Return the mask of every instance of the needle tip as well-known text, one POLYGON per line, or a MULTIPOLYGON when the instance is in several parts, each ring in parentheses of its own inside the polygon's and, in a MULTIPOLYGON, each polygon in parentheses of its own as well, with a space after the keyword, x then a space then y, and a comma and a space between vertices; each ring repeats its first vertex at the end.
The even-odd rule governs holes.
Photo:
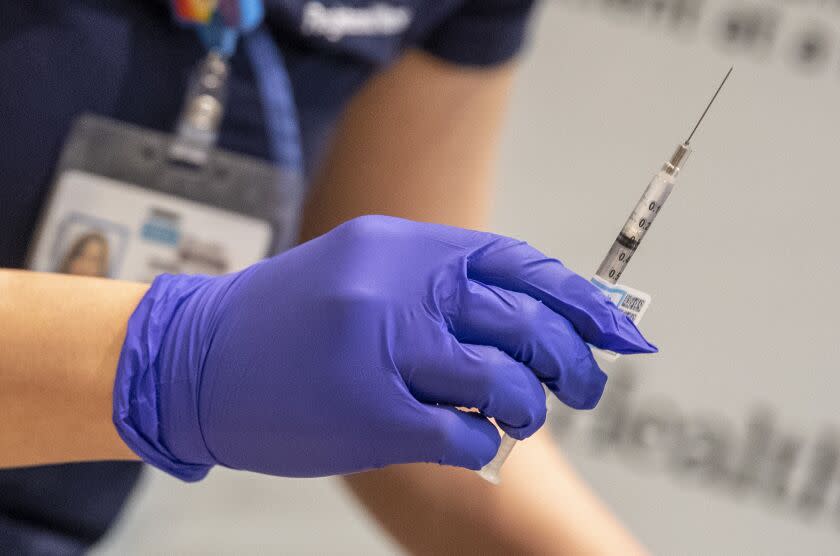
POLYGON ((734 65, 732 65, 727 72, 705 109, 694 127, 688 137, 684 143, 687 146, 690 142, 690 141, 702 122, 724 85, 727 81, 730 75, 734 69, 734 65))

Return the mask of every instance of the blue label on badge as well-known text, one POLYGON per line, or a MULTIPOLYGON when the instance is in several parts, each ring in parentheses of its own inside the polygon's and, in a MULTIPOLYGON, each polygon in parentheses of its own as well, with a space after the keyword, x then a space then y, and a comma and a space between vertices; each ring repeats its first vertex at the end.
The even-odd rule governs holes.
POLYGON ((181 234, 179 227, 178 216, 169 212, 157 209, 153 209, 150 215, 142 225, 140 234, 142 238, 150 242, 159 243, 170 246, 175 246, 179 243, 181 234))

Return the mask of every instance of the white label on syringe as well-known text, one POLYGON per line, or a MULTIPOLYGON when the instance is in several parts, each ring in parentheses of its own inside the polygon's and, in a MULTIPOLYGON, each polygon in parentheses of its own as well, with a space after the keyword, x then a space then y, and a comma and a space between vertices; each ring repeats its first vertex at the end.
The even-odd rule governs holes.
MULTIPOLYGON (((591 281, 595 286, 599 288, 604 295, 625 314, 631 318, 637 326, 646 311, 652 300, 649 294, 621 284, 611 284, 594 275, 591 281)), ((593 352, 595 352, 605 359, 611 361, 615 360, 621 355, 611 351, 597 349, 593 347, 593 352)))

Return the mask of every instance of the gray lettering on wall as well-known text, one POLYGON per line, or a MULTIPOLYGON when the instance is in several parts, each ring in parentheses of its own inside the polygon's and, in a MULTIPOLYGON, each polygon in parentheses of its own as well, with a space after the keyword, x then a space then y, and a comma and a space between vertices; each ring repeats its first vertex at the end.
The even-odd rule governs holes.
POLYGON ((604 398, 593 412, 574 412, 554 400, 549 421, 551 432, 565 444, 573 444, 606 461, 613 461, 641 473, 666 473, 674 479, 703 487, 716 487, 715 490, 738 499, 749 499, 768 509, 782 507, 811 522, 828 515, 840 526, 840 432, 834 425, 827 425, 814 435, 780 423, 777 410, 765 404, 759 404, 747 409, 744 420, 737 422, 711 411, 690 412, 680 408, 677 403, 661 395, 640 394, 636 375, 630 372, 618 372, 611 376, 604 398))
POLYGON ((557 0, 570 8, 598 13, 610 19, 643 26, 647 29, 664 30, 679 40, 697 40, 710 41, 731 56, 748 56, 753 59, 782 63, 807 75, 835 74, 840 79, 840 0, 766 0, 762 2, 730 2, 710 0, 557 0))

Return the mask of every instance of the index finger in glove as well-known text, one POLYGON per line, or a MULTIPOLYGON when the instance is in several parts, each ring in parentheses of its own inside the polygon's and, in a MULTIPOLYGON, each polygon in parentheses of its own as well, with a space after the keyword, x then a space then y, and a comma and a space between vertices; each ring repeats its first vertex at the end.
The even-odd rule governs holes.
POLYGON ((526 243, 496 235, 495 239, 468 257, 467 270, 468 277, 483 283, 526 294, 543 303, 549 308, 569 320, 584 340, 599 348, 611 350, 618 353, 654 353, 658 349, 643 337, 632 321, 616 307, 590 282, 567 268, 556 259, 550 258, 526 243))

